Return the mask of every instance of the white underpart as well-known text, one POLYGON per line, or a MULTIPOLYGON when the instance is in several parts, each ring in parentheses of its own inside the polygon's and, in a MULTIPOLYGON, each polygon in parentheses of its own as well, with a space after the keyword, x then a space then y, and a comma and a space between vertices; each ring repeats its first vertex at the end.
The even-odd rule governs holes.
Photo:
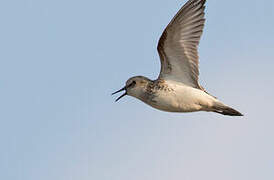
POLYGON ((220 101, 201 90, 184 85, 184 84, 173 81, 167 81, 166 83, 169 87, 173 89, 173 91, 158 91, 152 101, 148 100, 144 102, 153 107, 164 111, 173 112, 185 112, 204 111, 208 111, 212 110, 213 105, 217 103, 221 103, 220 101))

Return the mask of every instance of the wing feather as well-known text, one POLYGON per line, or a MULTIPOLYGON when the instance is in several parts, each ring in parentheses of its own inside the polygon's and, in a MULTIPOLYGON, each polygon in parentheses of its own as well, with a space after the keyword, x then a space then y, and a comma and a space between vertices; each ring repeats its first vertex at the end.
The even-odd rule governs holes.
POLYGON ((199 69, 199 65, 198 47, 201 36, 202 35, 205 21, 204 16, 205 5, 206 0, 189 0, 179 11, 174 17, 168 25, 164 31, 159 41, 157 49, 160 57, 161 63, 161 71, 158 79, 164 79, 177 81, 196 88, 202 89, 198 83, 199 69))

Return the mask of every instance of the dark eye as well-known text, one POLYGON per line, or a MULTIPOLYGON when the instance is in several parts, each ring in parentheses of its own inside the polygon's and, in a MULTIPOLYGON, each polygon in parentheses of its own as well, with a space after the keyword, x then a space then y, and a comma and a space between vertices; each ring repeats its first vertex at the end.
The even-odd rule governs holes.
POLYGON ((132 88, 136 85, 136 81, 132 81, 129 85, 128 87, 132 88))

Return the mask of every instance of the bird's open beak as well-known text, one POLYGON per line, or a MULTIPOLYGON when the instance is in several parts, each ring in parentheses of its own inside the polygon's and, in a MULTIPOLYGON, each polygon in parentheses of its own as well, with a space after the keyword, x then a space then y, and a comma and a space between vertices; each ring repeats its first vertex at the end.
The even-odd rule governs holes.
POLYGON ((126 95, 127 95, 126 86, 121 89, 111 94, 113 95, 118 93, 124 90, 126 91, 126 92, 116 99, 115 102, 116 102, 126 95))

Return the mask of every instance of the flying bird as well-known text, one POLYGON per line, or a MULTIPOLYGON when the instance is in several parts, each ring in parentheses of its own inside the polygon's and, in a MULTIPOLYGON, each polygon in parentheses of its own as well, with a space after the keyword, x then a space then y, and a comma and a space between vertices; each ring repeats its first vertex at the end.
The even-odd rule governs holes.
POLYGON ((206 92, 206 90, 198 83, 199 71, 199 64, 198 47, 205 23, 204 13, 206 0, 189 0, 178 12, 167 26, 161 36, 157 48, 161 63, 161 68, 159 76, 155 81, 142 76, 136 76, 127 80, 125 87, 113 93, 113 95, 122 91, 126 92, 116 99, 117 101, 126 95, 134 97, 155 108, 163 111, 172 112, 190 112, 203 111, 220 113, 220 114, 232 116, 243 116, 240 112, 224 104, 215 97, 206 92))

